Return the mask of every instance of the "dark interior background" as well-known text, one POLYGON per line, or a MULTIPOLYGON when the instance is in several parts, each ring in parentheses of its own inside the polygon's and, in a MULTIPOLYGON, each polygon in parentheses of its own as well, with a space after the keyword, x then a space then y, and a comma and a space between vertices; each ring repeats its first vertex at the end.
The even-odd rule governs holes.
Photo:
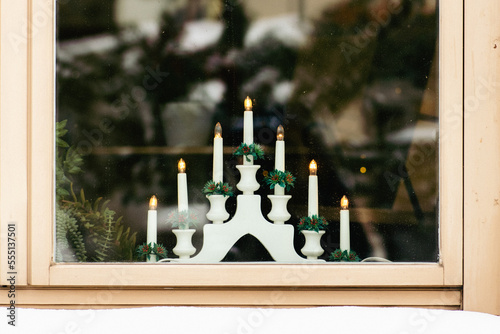
MULTIPOLYGON (((126 0, 74 0, 57 2, 57 121, 68 120, 65 140, 84 156, 83 173, 71 176, 75 190, 84 189, 87 198, 103 197, 110 200, 109 205, 137 235, 137 244, 145 243, 147 205, 153 193, 159 198, 159 221, 158 240, 170 251, 175 245, 175 238, 165 221, 170 211, 176 209, 177 198, 176 179, 178 159, 183 158, 187 164, 190 210, 196 213, 200 220, 193 241, 199 252, 203 241, 203 226, 209 203, 200 191, 211 176, 213 127, 218 121, 222 124, 225 150, 224 180, 235 187, 240 177, 235 167, 239 162, 230 152, 242 142, 243 100, 248 94, 254 101, 254 140, 265 147, 267 155, 257 176, 262 180, 262 171, 274 169, 274 144, 278 124, 285 126, 286 167, 297 179, 288 208, 293 217, 287 223, 294 225, 307 213, 307 182, 309 160, 318 161, 320 214, 330 222, 326 235, 322 239, 325 260, 339 245, 339 203, 343 194, 349 198, 351 211, 351 246, 361 257, 378 256, 394 261, 437 261, 438 247, 437 47, 438 43, 437 5, 435 1, 383 0, 319 1, 308 0, 267 1, 257 10, 249 1, 227 0, 158 1, 158 8, 134 7, 126 0)), ((263 246, 250 235, 240 240, 226 257, 226 261, 266 261, 271 259, 263 246)), ((261 186, 263 216, 269 212, 268 189, 261 186)), ((299 254, 304 242, 298 231, 295 236, 295 248, 299 254)), ((234 214, 236 198, 230 198, 227 205, 228 213, 234 214)))

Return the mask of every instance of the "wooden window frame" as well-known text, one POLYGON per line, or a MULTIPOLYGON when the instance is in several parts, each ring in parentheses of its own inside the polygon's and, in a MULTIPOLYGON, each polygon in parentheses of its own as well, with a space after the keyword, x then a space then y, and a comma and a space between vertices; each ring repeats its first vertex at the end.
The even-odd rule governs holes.
MULTIPOLYGON (((1 85, 2 99, 0 119, 2 134, 0 145, 2 156, 1 226, 3 234, 10 218, 18 222, 19 244, 25 251, 19 253, 19 282, 28 286, 83 288, 101 288, 116 287, 132 289, 153 288, 182 288, 189 292, 200 288, 227 291, 248 288, 263 290, 270 288, 286 291, 298 288, 325 290, 356 288, 358 292, 375 288, 382 292, 395 289, 452 289, 454 303, 463 283, 463 142, 464 138, 463 125, 463 25, 456 27, 456 22, 463 22, 463 2, 441 1, 439 13, 439 171, 439 231, 440 257, 438 263, 344 264, 251 264, 247 263, 195 264, 93 263, 71 264, 58 264, 53 262, 54 182, 54 122, 55 116, 54 79, 54 0, 27 0, 9 3, 9 15, 2 10, 2 28, 23 37, 22 27, 18 23, 20 18, 26 18, 27 28, 26 43, 19 43, 17 52, 2 47, 1 85), (24 167, 17 178, 6 178, 4 172, 9 174, 17 168, 3 163, 6 154, 24 167), (7 141, 4 137, 13 135, 8 129, 21 129, 18 141, 7 141), (19 15, 15 22, 4 21, 7 17, 19 15), (26 210, 19 209, 20 214, 16 216, 16 209, 24 206, 26 210), (4 212, 14 213, 14 218, 8 217, 4 212), (27 187, 18 185, 24 179, 27 187), (13 115, 14 109, 23 111, 13 115), (10 82, 21 82, 19 87, 10 82), (17 93, 8 99, 11 91, 17 93), (19 106, 19 100, 27 104, 19 106), (16 66, 9 67, 11 60, 16 66)), ((6 265, 2 249, 0 253, 1 283, 6 284, 6 265)), ((1 7, 7 4, 2 0, 1 7)))

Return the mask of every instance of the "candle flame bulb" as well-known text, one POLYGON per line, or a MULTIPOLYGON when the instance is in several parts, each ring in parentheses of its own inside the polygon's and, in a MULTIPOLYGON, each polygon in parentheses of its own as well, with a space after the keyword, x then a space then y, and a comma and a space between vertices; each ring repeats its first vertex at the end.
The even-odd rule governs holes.
POLYGON ((247 97, 244 102, 245 110, 246 111, 251 111, 252 109, 252 103, 251 99, 247 96, 247 97))
POLYGON ((283 141, 284 139, 284 129, 282 125, 279 125, 277 129, 277 140, 279 141, 283 141))
POLYGON ((310 175, 317 175, 317 165, 315 161, 316 160, 312 160, 310 163, 309 167, 310 175))
POLYGON ((149 210, 156 210, 157 206, 157 200, 156 196, 153 195, 150 199, 149 204, 149 210))
POLYGON ((181 173, 185 173, 186 168, 186 164, 182 158, 181 158, 178 163, 178 172, 181 173))
POLYGON ((341 200, 341 209, 343 210, 347 210, 348 208, 348 204, 349 202, 345 195, 344 195, 341 200))
POLYGON ((222 138, 222 128, 219 122, 218 122, 215 127, 214 132, 214 137, 217 138, 222 138))

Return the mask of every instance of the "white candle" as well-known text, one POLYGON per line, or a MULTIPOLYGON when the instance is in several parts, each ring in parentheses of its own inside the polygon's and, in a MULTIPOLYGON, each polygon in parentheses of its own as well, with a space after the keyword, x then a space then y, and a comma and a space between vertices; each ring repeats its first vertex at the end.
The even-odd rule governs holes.
POLYGON ((318 187, 317 170, 317 166, 316 161, 312 160, 309 166, 310 173, 309 177, 308 200, 308 216, 310 217, 313 215, 318 215, 318 187))
POLYGON ((178 165, 178 171, 179 171, 177 180, 178 190, 178 211, 180 212, 189 210, 188 209, 188 203, 187 180, 187 174, 185 173, 186 167, 186 165, 183 159, 180 159, 178 165))
POLYGON ((340 248, 343 252, 345 250, 350 251, 350 237, 349 220, 348 199, 344 195, 341 200, 340 221, 340 248))
POLYGON ((222 129, 220 123, 217 123, 215 127, 214 143, 213 152, 213 181, 216 183, 222 182, 223 178, 223 146, 222 129))
MULTIPOLYGON (((147 221, 147 244, 152 244, 152 247, 157 241, 157 200, 155 196, 152 196, 149 203, 149 207, 147 221)), ((156 262, 156 255, 151 255, 147 262, 156 262)))
MULTIPOLYGON (((252 102, 248 95, 244 102, 245 107, 244 116, 243 138, 243 142, 248 145, 253 144, 253 119, 252 102)), ((246 157, 243 157, 243 165, 253 165, 253 157, 249 156, 250 161, 247 161, 246 157)))
MULTIPOLYGON (((285 152, 284 131, 283 126, 279 125, 277 129, 277 137, 275 149, 275 169, 281 171, 285 171, 285 152)), ((285 188, 278 185, 276 185, 274 189, 275 195, 284 195, 285 188)))

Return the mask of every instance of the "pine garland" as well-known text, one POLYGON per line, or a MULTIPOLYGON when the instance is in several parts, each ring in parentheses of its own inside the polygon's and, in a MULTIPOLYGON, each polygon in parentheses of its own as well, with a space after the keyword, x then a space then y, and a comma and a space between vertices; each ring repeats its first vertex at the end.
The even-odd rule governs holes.
POLYGON ((336 249, 335 251, 330 254, 329 259, 330 261, 337 262, 360 262, 360 259, 356 252, 352 250, 348 251, 346 250, 342 251, 341 249, 336 249))
POLYGON ((270 189, 274 189, 278 185, 286 189, 286 191, 289 191, 291 187, 294 187, 295 177, 288 171, 281 171, 276 169, 270 172, 264 171, 264 182, 268 185, 270 189))
POLYGON ((179 212, 178 210, 172 210, 167 218, 167 223, 172 225, 173 228, 185 229, 189 229, 191 227, 196 227, 198 218, 196 214, 187 211, 187 210, 179 212))
POLYGON ((249 145, 245 143, 241 143, 239 147, 234 151, 233 155, 236 156, 244 156, 246 160, 246 161, 250 162, 251 161, 249 157, 249 156, 253 157, 254 160, 263 159, 264 157, 264 151, 262 147, 258 144, 253 143, 249 145))
POLYGON ((208 196, 211 195, 221 195, 229 197, 233 196, 233 190, 231 186, 227 183, 220 182, 216 183, 212 180, 207 181, 207 182, 202 190, 202 193, 208 196))
POLYGON ((311 217, 302 217, 299 221, 297 227, 299 231, 306 230, 319 232, 319 230, 323 230, 327 227, 328 223, 328 222, 324 217, 316 215, 312 215, 311 217))

